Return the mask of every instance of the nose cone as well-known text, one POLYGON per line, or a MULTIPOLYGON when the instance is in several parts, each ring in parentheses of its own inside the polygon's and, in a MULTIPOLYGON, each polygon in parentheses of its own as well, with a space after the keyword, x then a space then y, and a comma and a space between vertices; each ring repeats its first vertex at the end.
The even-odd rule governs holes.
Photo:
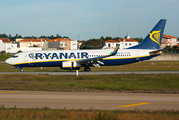
POLYGON ((4 60, 6 61, 4 62, 8 64, 11 65, 11 61, 9 57, 8 59, 4 60))

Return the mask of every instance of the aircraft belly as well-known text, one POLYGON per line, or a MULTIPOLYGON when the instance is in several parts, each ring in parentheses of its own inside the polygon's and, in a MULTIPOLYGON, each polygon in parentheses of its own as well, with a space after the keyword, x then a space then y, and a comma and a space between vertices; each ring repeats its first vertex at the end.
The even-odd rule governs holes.
POLYGON ((136 62, 136 59, 134 58, 130 58, 132 59, 117 59, 105 60, 103 61, 104 65, 110 65, 108 66, 113 65, 121 65, 131 63, 136 62))
POLYGON ((53 61, 49 62, 45 62, 37 63, 32 63, 35 65, 41 67, 50 67, 61 66, 62 65, 62 61, 53 61))

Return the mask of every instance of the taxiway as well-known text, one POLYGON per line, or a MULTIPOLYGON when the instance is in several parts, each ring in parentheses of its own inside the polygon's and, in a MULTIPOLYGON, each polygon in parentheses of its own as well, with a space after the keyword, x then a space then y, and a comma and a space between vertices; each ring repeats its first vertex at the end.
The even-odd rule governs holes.
POLYGON ((160 94, 128 93, 102 93, 80 92, 61 92, 39 91, 7 91, 1 90, 0 93, 0 105, 4 105, 6 109, 7 108, 14 108, 12 107, 21 108, 40 108, 47 107, 53 109, 75 109, 92 110, 90 109, 97 110, 130 110, 140 109, 143 110, 164 110, 162 109, 171 110, 179 110, 179 95, 177 94, 160 94))
MULTIPOLYGON (((94 72, 92 71, 90 72, 78 72, 78 75, 107 75, 122 74, 179 74, 179 71, 94 71, 94 72)), ((0 74, 39 74, 54 75, 76 75, 76 72, 0 72, 0 74)))

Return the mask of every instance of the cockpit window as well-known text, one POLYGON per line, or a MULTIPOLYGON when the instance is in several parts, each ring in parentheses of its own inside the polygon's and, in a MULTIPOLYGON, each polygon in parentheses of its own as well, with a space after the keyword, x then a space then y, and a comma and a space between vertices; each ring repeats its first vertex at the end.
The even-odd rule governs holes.
POLYGON ((15 55, 11 57, 16 58, 19 56, 15 55))

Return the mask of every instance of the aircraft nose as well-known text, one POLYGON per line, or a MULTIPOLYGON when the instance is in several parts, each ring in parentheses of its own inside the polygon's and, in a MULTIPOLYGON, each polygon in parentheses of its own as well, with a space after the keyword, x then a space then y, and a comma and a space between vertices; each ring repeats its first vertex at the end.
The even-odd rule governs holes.
POLYGON ((10 60, 11 61, 9 58, 5 60, 6 65, 7 64, 11 64, 10 60))

